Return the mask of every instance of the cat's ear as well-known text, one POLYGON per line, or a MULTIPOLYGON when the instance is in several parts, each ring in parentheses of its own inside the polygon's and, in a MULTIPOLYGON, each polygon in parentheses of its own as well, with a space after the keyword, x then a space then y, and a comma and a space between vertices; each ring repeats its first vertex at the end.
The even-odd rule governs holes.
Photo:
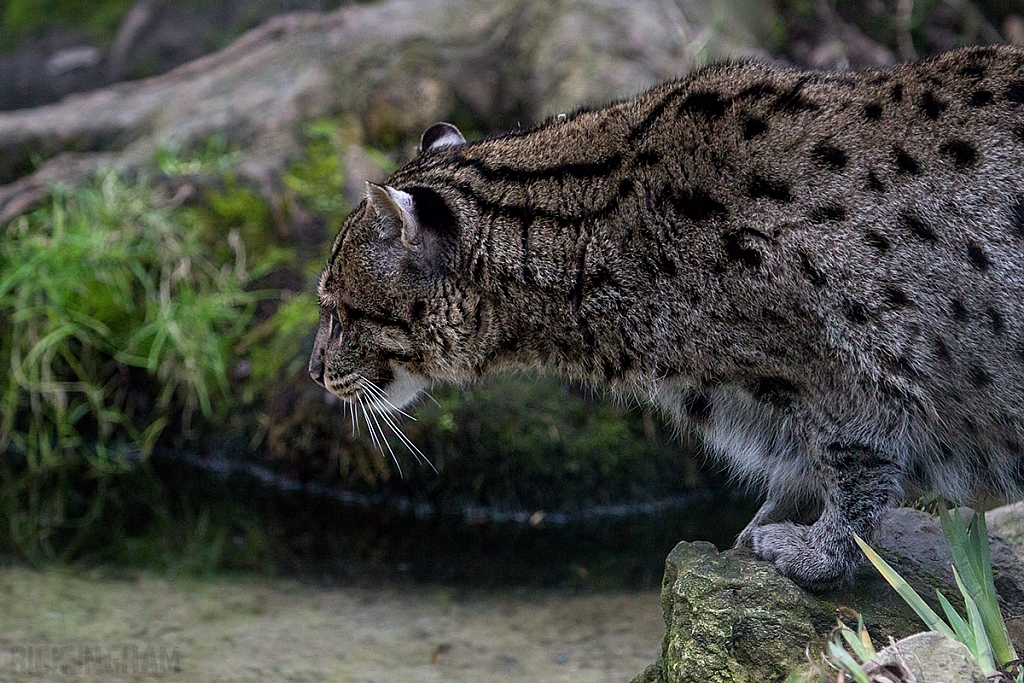
POLYGON ((387 235, 394 234, 392 229, 397 229, 404 245, 410 248, 418 247, 421 242, 421 230, 417 216, 413 195, 389 186, 367 182, 367 200, 370 206, 382 220, 387 228, 387 235))
POLYGON ((427 129, 422 136, 419 147, 419 153, 424 153, 438 150, 442 148, 462 145, 467 141, 458 128, 452 124, 444 122, 440 122, 434 124, 427 129))

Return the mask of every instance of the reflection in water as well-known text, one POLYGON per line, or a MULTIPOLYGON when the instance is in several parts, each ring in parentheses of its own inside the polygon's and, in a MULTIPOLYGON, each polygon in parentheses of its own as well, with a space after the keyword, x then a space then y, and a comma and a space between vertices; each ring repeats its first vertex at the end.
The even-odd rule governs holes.
POLYGON ((257 509, 259 515, 274 532, 284 550, 277 559, 283 571, 327 573, 347 580, 374 581, 393 579, 485 586, 564 586, 580 588, 654 589, 660 585, 665 556, 679 540, 705 540, 727 548, 757 508, 754 501, 718 489, 700 488, 675 497, 567 510, 519 510, 473 505, 451 509, 428 499, 396 494, 355 492, 292 479, 250 462, 166 452, 159 459, 161 478, 176 486, 203 488, 197 496, 229 496, 257 509))

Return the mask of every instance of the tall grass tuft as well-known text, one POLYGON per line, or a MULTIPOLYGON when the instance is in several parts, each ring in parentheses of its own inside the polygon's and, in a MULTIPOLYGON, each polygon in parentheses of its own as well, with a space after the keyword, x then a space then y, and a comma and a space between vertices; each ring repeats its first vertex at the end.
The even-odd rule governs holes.
POLYGON ((0 229, 0 359, 11 359, 0 376, 0 520, 7 523, 0 535, 29 559, 63 559, 74 555, 103 522, 110 478, 145 461, 168 424, 187 434, 197 413, 212 418, 228 399, 228 355, 250 323, 258 295, 245 290, 253 274, 237 232, 226 236, 233 258, 218 264, 205 258, 203 227, 143 183, 126 184, 112 173, 91 186, 73 190, 59 189, 48 204, 0 229))
MULTIPOLYGON (((944 536, 952 556, 952 572, 963 601, 966 617, 960 614, 949 600, 937 590, 937 597, 946 619, 941 618, 906 581, 859 536, 853 538, 871 563, 921 619, 930 630, 962 643, 989 682, 1024 683, 1024 674, 1001 613, 995 588, 984 512, 974 514, 968 527, 958 510, 948 511, 944 502, 939 500, 939 515, 944 536)), ((875 662, 876 654, 860 617, 856 633, 841 623, 836 637, 829 643, 821 667, 812 662, 810 672, 793 672, 786 683, 819 682, 854 680, 858 683, 882 683, 894 681, 893 672, 875 662)))

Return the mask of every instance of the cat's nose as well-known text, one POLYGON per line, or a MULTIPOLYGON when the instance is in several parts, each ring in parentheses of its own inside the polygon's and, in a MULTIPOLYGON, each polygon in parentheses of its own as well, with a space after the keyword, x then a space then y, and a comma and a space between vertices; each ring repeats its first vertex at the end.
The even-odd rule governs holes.
POLYGON ((336 343, 341 338, 341 325, 334 311, 321 307, 320 321, 315 338, 309 364, 309 372, 311 377, 316 383, 325 388, 325 367, 326 351, 331 343, 336 343))
POLYGON ((310 359, 309 370, 311 378, 320 386, 325 388, 324 373, 324 348, 314 349, 310 359))

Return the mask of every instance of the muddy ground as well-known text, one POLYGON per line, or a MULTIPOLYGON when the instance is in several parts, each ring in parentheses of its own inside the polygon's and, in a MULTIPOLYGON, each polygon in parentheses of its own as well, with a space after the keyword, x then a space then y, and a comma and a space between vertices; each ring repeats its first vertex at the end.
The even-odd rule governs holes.
POLYGON ((628 681, 657 658, 664 629, 658 595, 653 592, 574 595, 551 590, 472 592, 452 588, 415 586, 341 587, 263 578, 169 579, 143 574, 128 577, 8 567, 0 569, 0 683, 31 681, 35 683, 147 681, 205 683, 245 683, 261 681, 382 683, 387 682, 473 681, 606 683, 628 681))

